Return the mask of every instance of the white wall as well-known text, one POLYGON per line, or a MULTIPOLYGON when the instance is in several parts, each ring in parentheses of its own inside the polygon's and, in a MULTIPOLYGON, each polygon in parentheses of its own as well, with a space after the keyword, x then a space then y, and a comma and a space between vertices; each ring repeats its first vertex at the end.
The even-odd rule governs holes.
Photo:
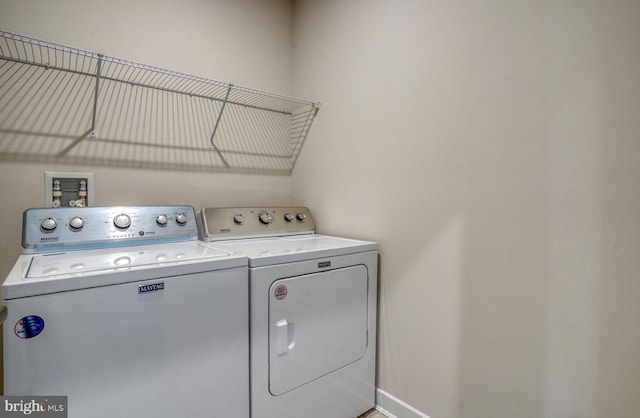
MULTIPOLYGON (((27 0, 22 1, 0 0, 0 29, 133 61, 254 88, 286 94, 291 94, 291 2, 287 0, 203 0, 83 1, 61 0, 49 1, 27 0)), ((4 239, 0 243, 0 277, 5 277, 20 251, 21 218, 24 208, 44 206, 44 171, 96 172, 96 205, 133 204, 192 204, 196 209, 207 206, 288 204, 291 199, 291 182, 289 177, 170 171, 21 163, 2 161, 0 165, 0 196, 3 215, 0 224, 4 239)))
POLYGON ((294 75, 296 95, 322 101, 323 105, 293 175, 294 201, 310 205, 322 232, 374 239, 380 243, 381 265, 380 333, 378 379, 380 388, 434 418, 589 418, 602 417, 631 418, 640 416, 640 256, 640 48, 640 3, 636 1, 573 0, 569 1, 469 1, 299 0, 294 11, 294 75))

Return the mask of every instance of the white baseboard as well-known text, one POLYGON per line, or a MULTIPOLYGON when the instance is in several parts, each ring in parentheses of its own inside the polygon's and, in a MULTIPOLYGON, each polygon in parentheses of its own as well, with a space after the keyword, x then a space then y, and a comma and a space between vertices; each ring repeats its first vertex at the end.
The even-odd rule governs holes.
POLYGON ((376 409, 390 418, 429 418, 428 416, 415 408, 390 394, 378 388, 377 390, 376 409))

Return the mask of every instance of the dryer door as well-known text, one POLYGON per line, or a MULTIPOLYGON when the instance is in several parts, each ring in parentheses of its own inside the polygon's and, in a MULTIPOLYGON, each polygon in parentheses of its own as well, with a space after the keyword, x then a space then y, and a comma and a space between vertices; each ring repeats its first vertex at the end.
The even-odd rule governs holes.
POLYGON ((269 311, 269 378, 271 395, 280 395, 330 373, 362 358, 367 350, 367 312, 368 272, 366 266, 359 265, 349 267, 278 280, 274 282, 270 288, 269 311))

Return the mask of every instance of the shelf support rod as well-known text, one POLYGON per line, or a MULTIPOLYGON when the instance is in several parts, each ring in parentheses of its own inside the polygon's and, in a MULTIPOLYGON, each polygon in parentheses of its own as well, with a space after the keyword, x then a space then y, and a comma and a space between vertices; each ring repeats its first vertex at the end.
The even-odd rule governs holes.
POLYGON ((58 157, 61 157, 65 155, 72 149, 87 137, 94 139, 97 138, 96 128, 96 124, 98 101, 98 96, 100 80, 102 62, 103 56, 102 54, 98 54, 96 70, 96 81, 95 88, 93 105, 92 120, 91 127, 85 132, 79 136, 70 144, 57 154, 58 157))
POLYGON ((214 149, 226 167, 229 168, 230 166, 226 160, 222 155, 218 147, 215 145, 214 138, 218 129, 224 110, 228 102, 229 97, 234 84, 229 84, 226 94, 219 113, 211 135, 209 143, 209 147, 214 149))
POLYGON ((97 138, 96 125, 97 112, 98 104, 98 98, 102 64, 103 56, 102 54, 98 54, 97 66, 96 73, 96 80, 94 98, 93 108, 92 123, 91 130, 88 136, 93 139, 97 138))

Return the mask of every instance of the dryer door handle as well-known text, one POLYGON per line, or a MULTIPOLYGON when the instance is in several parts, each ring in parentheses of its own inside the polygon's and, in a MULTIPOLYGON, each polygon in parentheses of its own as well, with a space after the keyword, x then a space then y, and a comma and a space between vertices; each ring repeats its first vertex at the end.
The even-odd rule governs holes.
POLYGON ((295 347, 294 328, 295 330, 294 323, 290 322, 285 319, 279 321, 275 323, 276 329, 276 354, 279 356, 285 355, 295 347))

